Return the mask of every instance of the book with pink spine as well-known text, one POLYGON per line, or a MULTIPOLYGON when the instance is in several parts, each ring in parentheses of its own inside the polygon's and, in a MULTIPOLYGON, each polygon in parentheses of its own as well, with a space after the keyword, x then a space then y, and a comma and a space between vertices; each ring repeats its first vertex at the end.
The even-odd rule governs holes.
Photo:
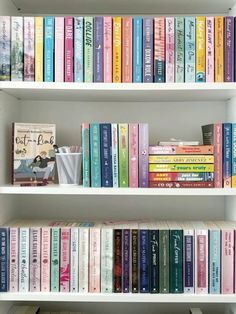
POLYGON ((122 82, 129 83, 133 82, 132 81, 132 17, 123 17, 122 20, 122 82))
POLYGON ((40 277, 41 273, 40 266, 41 243, 41 228, 37 227, 32 227, 34 228, 30 228, 30 292, 40 292, 40 277))
POLYGON ((64 26, 64 17, 55 17, 55 82, 64 82, 64 31, 65 33, 64 26))
POLYGON ((62 227, 61 229, 60 246, 60 292, 69 292, 70 290, 70 228, 66 227, 62 227))
POLYGON ((18 290, 18 275, 19 259, 19 255, 18 257, 19 251, 18 246, 19 236, 19 232, 18 228, 13 227, 11 228, 10 229, 10 255, 9 262, 10 260, 9 275, 9 291, 12 292, 17 292, 18 290))
POLYGON ((175 22, 174 17, 166 17, 166 50, 166 71, 166 82, 169 83, 173 83, 175 80, 174 74, 175 72, 175 22))
POLYGON ((138 187, 138 178, 139 180, 138 171, 139 171, 138 166, 139 166, 138 161, 139 155, 138 157, 139 152, 139 148, 138 137, 139 137, 138 130, 138 124, 136 123, 130 123, 129 126, 129 174, 129 187, 138 187))
POLYGON ((51 229, 48 227, 43 227, 41 231, 41 292, 49 292, 50 290, 50 239, 51 229))
POLYGON ((101 227, 98 223, 94 227, 90 228, 89 253, 89 292, 92 293, 99 293, 100 291, 100 269, 101 251, 100 247, 101 227))
POLYGON ((34 17, 24 17, 24 81, 34 81, 35 68, 35 64, 34 43, 34 17))
POLYGON ((103 29, 104 35, 103 44, 104 46, 103 53, 104 63, 103 61, 104 67, 104 82, 107 83, 111 83, 112 81, 112 18, 109 16, 104 16, 103 21, 103 29))
POLYGON ((214 82, 214 17, 206 17, 206 82, 214 82))
POLYGON ((73 17, 65 17, 65 65, 64 63, 65 69, 64 67, 65 75, 65 82, 73 82, 73 25, 74 25, 73 21, 73 17))

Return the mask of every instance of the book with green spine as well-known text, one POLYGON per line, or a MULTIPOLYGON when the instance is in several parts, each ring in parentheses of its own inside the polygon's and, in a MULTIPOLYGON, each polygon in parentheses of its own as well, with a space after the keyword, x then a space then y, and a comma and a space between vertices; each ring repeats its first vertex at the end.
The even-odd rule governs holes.
POLYGON ((175 82, 181 83, 179 82, 184 82, 184 71, 185 73, 184 64, 184 17, 175 17, 175 82))
POLYGON ((101 167, 100 148, 100 125, 97 123, 91 123, 90 126, 90 154, 91 174, 91 187, 101 187, 101 167))
POLYGON ((119 187, 127 187, 129 186, 128 177, 128 124, 120 124, 118 125, 119 135, 119 150, 118 154, 119 164, 119 187))
POLYGON ((56 227, 53 227, 51 230, 51 281, 51 292, 59 292, 59 275, 60 255, 60 228, 56 227))
POLYGON ((167 224, 163 222, 164 223, 159 222, 161 223, 158 223, 157 229, 159 229, 159 292, 162 293, 169 293, 169 232, 167 224))
POLYGON ((85 82, 93 82, 93 17, 84 17, 84 78, 85 82))

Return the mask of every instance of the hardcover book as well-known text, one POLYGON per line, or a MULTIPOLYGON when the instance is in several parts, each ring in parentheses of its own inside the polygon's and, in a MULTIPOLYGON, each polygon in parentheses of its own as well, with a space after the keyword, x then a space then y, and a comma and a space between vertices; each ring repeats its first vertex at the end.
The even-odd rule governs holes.
POLYGON ((175 17, 175 82, 181 83, 179 82, 184 82, 184 18, 182 17, 175 17))
POLYGON ((104 81, 103 68, 104 70, 103 59, 103 17, 99 16, 95 16, 97 17, 94 17, 94 42, 93 47, 94 49, 93 54, 94 60, 93 64, 94 68, 94 82, 102 82, 104 81))
POLYGON ((153 28, 153 19, 151 18, 143 18, 143 82, 146 83, 152 83, 153 81, 154 70, 153 69, 153 37, 154 33, 153 28))
POLYGON ((93 39, 93 17, 84 17, 84 81, 87 82, 93 82, 93 48, 94 44, 93 39))
POLYGON ((104 35, 103 42, 103 54, 104 60, 103 58, 104 72, 104 82, 107 83, 111 83, 112 81, 112 18, 108 16, 104 16, 103 19, 103 37, 104 35))
POLYGON ((214 17, 206 17, 206 82, 214 82, 214 38, 214 17))
POLYGON ((195 46, 195 17, 185 17, 185 82, 195 82, 195 57, 196 59, 195 51, 196 47, 195 46))
POLYGON ((40 82, 44 81, 43 80, 43 40, 44 36, 43 21, 43 17, 35 17, 35 81, 40 82))
POLYGON ((35 43, 34 34, 35 30, 33 29, 35 28, 34 23, 34 17, 24 17, 24 81, 34 81, 35 77, 35 66, 34 41, 35 43))
POLYGON ((64 17, 55 17, 55 82, 64 82, 64 40, 65 42, 64 38, 65 34, 63 33, 65 32, 64 28, 65 26, 64 17))
POLYGON ((230 82, 234 81, 233 76, 233 70, 234 62, 233 58, 234 50, 234 17, 232 16, 228 16, 224 17, 224 82, 230 82))
POLYGON ((205 82, 205 62, 206 54, 205 49, 206 45, 205 38, 205 17, 199 16, 197 17, 196 18, 196 82, 205 82))
POLYGON ((74 82, 83 82, 84 80, 84 48, 83 50, 84 46, 83 47, 84 41, 83 37, 84 29, 83 31, 84 26, 83 22, 83 17, 74 17, 74 82))
POLYGON ((65 17, 65 50, 64 57, 65 55, 64 68, 65 78, 65 82, 73 82, 73 59, 74 55, 73 50, 74 50, 73 46, 74 40, 74 26, 73 17, 65 17))
POLYGON ((122 20, 122 82, 127 83, 132 83, 132 46, 133 42, 132 37, 132 17, 123 17, 122 20))
POLYGON ((120 83, 121 81, 122 55, 121 50, 122 32, 121 17, 113 17, 113 82, 116 83, 120 83))
POLYGON ((10 81, 11 75, 11 20, 10 16, 0 16, 0 81, 10 81))
POLYGON ((165 82, 165 61, 166 63, 165 56, 165 40, 166 36, 165 31, 165 18, 163 17, 156 17, 158 18, 154 18, 154 72, 155 82, 161 83, 165 82))
POLYGON ((142 65, 143 63, 142 52, 143 54, 142 47, 143 31, 142 18, 140 17, 133 17, 133 82, 136 83, 141 83, 142 81, 142 65))
POLYGON ((23 72, 24 68, 23 61, 23 53, 24 55, 23 46, 23 17, 18 16, 14 16, 12 17, 11 18, 11 80, 14 81, 23 81, 23 72))
POLYGON ((169 83, 174 83, 175 81, 175 18, 173 17, 166 17, 166 49, 165 47, 166 53, 166 70, 165 68, 166 74, 166 82, 169 83))
POLYGON ((44 81, 49 82, 53 82, 54 80, 54 17, 44 17, 44 81))
POLYGON ((128 124, 120 124, 118 125, 119 131, 119 148, 118 152, 119 158, 119 187, 127 187, 129 186, 129 182, 128 177, 129 177, 128 170, 128 157, 129 151, 128 134, 129 130, 128 128, 128 124))
POLYGON ((223 82, 224 80, 224 18, 221 16, 216 16, 215 19, 215 82, 223 82))

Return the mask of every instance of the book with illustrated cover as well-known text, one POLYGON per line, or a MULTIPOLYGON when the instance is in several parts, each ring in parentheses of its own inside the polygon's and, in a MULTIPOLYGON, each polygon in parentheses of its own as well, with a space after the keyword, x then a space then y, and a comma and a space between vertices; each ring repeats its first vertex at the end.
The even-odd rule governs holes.
POLYGON ((34 81, 35 77, 35 68, 34 41, 34 17, 24 17, 24 81, 34 81))
POLYGON ((10 53, 11 45, 11 21, 10 16, 0 16, 0 81, 10 81, 11 71, 11 51, 10 53))
POLYGON ((24 68, 23 61, 23 18, 19 16, 15 16, 11 18, 11 80, 14 81, 23 81, 23 72, 24 68))

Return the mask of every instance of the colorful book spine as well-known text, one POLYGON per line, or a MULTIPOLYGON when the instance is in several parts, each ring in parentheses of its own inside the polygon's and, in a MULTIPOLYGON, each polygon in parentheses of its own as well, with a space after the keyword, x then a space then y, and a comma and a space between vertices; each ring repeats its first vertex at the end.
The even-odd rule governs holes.
POLYGON ((50 290, 50 261, 51 247, 50 243, 51 233, 51 229, 47 227, 43 227, 41 231, 41 291, 44 292, 49 292, 50 290))
POLYGON ((104 75, 103 70, 104 66, 103 61, 103 52, 104 54, 103 47, 103 17, 97 16, 98 17, 94 17, 94 42, 93 47, 94 51, 93 54, 94 60, 93 64, 94 68, 93 73, 94 71, 94 82, 104 82, 104 75))
POLYGON ((142 47, 142 41, 143 37, 142 33, 143 31, 142 18, 140 17, 133 17, 133 82, 136 83, 141 83, 142 81, 142 52, 143 54, 142 47))
POLYGON ((139 155, 138 148, 139 150, 138 141, 138 124, 134 123, 130 123, 129 126, 129 141, 128 139, 129 145, 129 155, 128 153, 129 163, 128 167, 129 175, 129 187, 134 187, 134 188, 138 187, 139 183, 138 164, 139 155))
POLYGON ((84 81, 87 82, 93 82, 93 18, 91 17, 85 17, 84 20, 84 81))
POLYGON ((214 172, 214 164, 149 164, 149 171, 152 172, 214 172))
POLYGON ((220 285, 221 277, 221 267, 220 263, 221 251, 221 239, 220 230, 209 230, 208 234, 209 240, 209 293, 212 294, 220 294, 220 289, 221 289, 220 285))
POLYGON ((216 16, 214 22, 215 20, 215 82, 223 82, 224 80, 224 18, 220 16, 216 16))
POLYGON ((221 257, 221 293, 224 294, 233 294, 234 292, 234 256, 233 252, 234 248, 234 230, 232 229, 223 229, 221 232, 221 238, 222 236, 221 244, 222 242, 221 257))
POLYGON ((104 82, 107 83, 111 83, 112 81, 112 18, 108 16, 104 16, 103 19, 103 36, 104 34, 103 42, 104 46, 103 47, 103 54, 104 58, 103 62, 104 68, 104 82))
POLYGON ((70 228, 63 227, 61 228, 60 239, 60 292, 69 292, 70 290, 70 228))
POLYGON ((12 292, 17 292, 18 290, 19 285, 18 281, 19 271, 18 273, 19 261, 19 232, 18 228, 10 228, 10 242, 9 261, 9 291, 12 292))
POLYGON ((89 124, 87 123, 83 123, 82 126, 82 151, 83 159, 82 157, 83 163, 83 186, 86 187, 90 187, 90 145, 89 124))
POLYGON ((44 81, 49 82, 53 82, 54 80, 54 30, 54 17, 44 17, 44 81))
POLYGON ((153 69, 153 19, 151 18, 144 18, 143 21, 143 82, 146 83, 152 83, 153 81, 154 70, 153 69))
POLYGON ((73 17, 65 17, 65 52, 64 54, 65 58, 64 63, 64 67, 65 79, 64 77, 65 82, 73 82, 73 54, 74 30, 74 26, 73 17))
POLYGON ((104 228, 101 231, 101 292, 104 293, 112 293, 113 291, 113 230, 104 228))
POLYGON ((65 53, 64 46, 65 38, 64 40, 65 34, 65 22, 64 17, 55 17, 55 82, 64 82, 64 58, 65 60, 64 53, 65 53))
POLYGON ((171 155, 175 154, 176 155, 180 154, 193 155, 197 154, 198 155, 212 155, 214 152, 213 147, 214 149, 213 145, 203 145, 201 146, 150 146, 149 149, 149 154, 152 155, 171 155))
POLYGON ((158 230, 149 230, 149 244, 150 264, 150 292, 153 293, 158 293, 159 291, 159 241, 158 230))
POLYGON ((32 227, 34 228, 30 228, 30 292, 40 292, 41 286, 41 267, 40 263, 41 257, 40 259, 41 251, 41 228, 37 227, 32 227))
POLYGON ((79 293, 88 293, 88 284, 89 272, 88 265, 89 261, 88 257, 89 251, 89 228, 79 228, 79 293))
POLYGON ((159 230, 159 292, 162 293, 169 293, 170 285, 170 277, 169 266, 170 250, 169 243, 170 239, 169 230, 165 229, 167 230, 162 229, 164 230, 159 230))
POLYGON ((138 230, 136 229, 132 229, 131 234, 131 276, 132 282, 131 280, 132 289, 132 293, 138 293, 139 291, 139 249, 139 243, 138 230))
POLYGON ((29 228, 20 228, 19 241, 19 292, 28 292, 29 290, 29 228))
POLYGON ((119 187, 127 187, 129 186, 129 182, 128 177, 129 179, 128 168, 128 157, 129 151, 128 146, 129 148, 128 137, 128 132, 129 132, 128 128, 128 124, 118 124, 119 134, 119 148, 118 152, 119 160, 119 187))
POLYGON ((0 292, 6 292, 8 291, 9 281, 9 230, 10 229, 1 227, 0 230, 0 292))
MULTIPOLYGON (((234 52, 234 83, 236 80, 236 55, 234 52)), ((234 35, 236 34, 236 17, 234 17, 234 35)), ((234 50, 235 52, 236 50, 236 40, 234 36, 234 50)))
POLYGON ((166 53, 166 82, 169 83, 174 83, 175 81, 175 18, 173 17, 166 17, 166 49, 165 47, 166 53))
POLYGON ((208 293, 208 230, 207 230, 200 229, 195 231, 195 261, 196 259, 195 268, 195 292, 199 294, 204 294, 208 293))
POLYGON ((149 182, 149 187, 152 188, 213 188, 214 186, 214 182, 176 182, 165 182, 161 181, 163 182, 149 182))
POLYGON ((34 17, 24 17, 24 81, 34 81, 35 77, 35 64, 34 45, 34 33, 35 29, 34 24, 34 17))
POLYGON ((113 182, 112 177, 112 161, 111 140, 111 124, 101 124, 100 127, 100 132, 101 152, 101 165, 102 183, 102 187, 112 187, 113 182))
POLYGON ((206 17, 206 82, 214 82, 214 17, 206 17))
POLYGON ((205 49, 206 44, 205 39, 205 17, 199 16, 197 17, 196 18, 196 82, 205 82, 205 72, 206 74, 205 67, 205 60, 206 56, 205 49))
POLYGON ((213 181, 214 179, 214 174, 213 172, 195 173, 179 173, 169 172, 165 173, 159 172, 161 173, 149 173, 149 181, 151 182, 160 181, 158 182, 165 181, 172 182, 177 181, 181 182, 192 181, 201 181, 199 182, 208 181, 213 181))
POLYGON ((91 186, 94 187, 101 187, 101 167, 100 148, 100 127, 98 123, 94 123, 90 124, 90 132, 89 130, 90 136, 90 156, 91 176, 91 186))
POLYGON ((119 169, 118 150, 118 128, 117 124, 111 124, 112 145, 112 171, 113 187, 116 187, 116 189, 119 185, 119 169))
POLYGON ((99 293, 100 291, 100 262, 101 254, 100 245, 101 247, 100 240, 101 232, 100 228, 90 228, 90 238, 89 263, 89 292, 92 293, 99 293))
POLYGON ((166 36, 165 31, 165 18, 163 17, 156 17, 158 18, 154 18, 154 74, 155 82, 161 83, 165 82, 165 61, 166 63, 165 56, 165 40, 166 36))
POLYGON ((183 236, 184 240, 183 247, 184 253, 183 258, 184 278, 184 293, 189 293, 193 294, 194 292, 194 230, 192 229, 184 229, 183 232, 183 236))
POLYGON ((60 229, 57 227, 53 227, 51 230, 51 267, 50 282, 51 292, 59 292, 59 275, 60 255, 60 229))
POLYGON ((195 17, 185 17, 185 82, 195 82, 195 32, 195 17))
POLYGON ((148 155, 149 137, 148 124, 144 123, 140 123, 139 126, 139 187, 148 187, 148 155))
POLYGON ((113 263, 114 261, 113 268, 113 292, 117 293, 121 293, 122 291, 122 230, 120 229, 115 229, 114 232, 114 246, 113 244, 114 250, 114 258, 113 263))
POLYGON ((17 16, 13 16, 15 17, 11 17, 11 80, 14 81, 23 81, 23 72, 24 68, 23 61, 23 53, 24 55, 23 46, 23 17, 17 16))
POLYGON ((0 81, 10 81, 11 75, 11 20, 10 16, 0 16, 0 81))
POLYGON ((168 156, 154 155, 150 155, 149 158, 149 163, 165 164, 172 163, 184 163, 188 164, 200 163, 204 163, 208 164, 214 163, 214 156, 196 155, 177 155, 168 156))
POLYGON ((175 229, 177 230, 170 230, 170 256, 169 260, 170 264, 170 293, 183 293, 183 230, 179 230, 175 229))
POLYGON ((126 229, 124 230, 123 231, 123 256, 122 260, 123 268, 122 280, 123 288, 123 293, 129 293, 130 291, 130 229, 126 229))
POLYGON ((232 173, 232 124, 230 123, 224 123, 223 126, 223 187, 226 188, 230 188, 232 184, 232 177, 231 179, 232 173))
POLYGON ((233 70, 234 64, 233 56, 234 52, 234 17, 232 16, 228 16, 224 17, 224 81, 227 82, 232 82, 234 81, 233 76, 234 68, 233 70))
POLYGON ((83 82, 84 80, 84 48, 83 44, 84 44, 83 36, 84 30, 83 17, 74 17, 74 82, 83 82))
POLYGON ((121 81, 121 75, 122 59, 121 48, 122 34, 121 17, 113 17, 113 82, 116 83, 120 83, 121 81))
POLYGON ((35 17, 35 81, 40 82, 44 81, 43 80, 43 39, 44 35, 43 22, 43 17, 35 17))
POLYGON ((122 82, 127 83, 132 83, 132 47, 133 43, 132 32, 132 17, 123 17, 122 20, 122 82))
POLYGON ((235 188, 236 186, 236 125, 234 122, 232 125, 232 188, 235 188))
POLYGON ((149 232, 150 231, 141 229, 140 231, 139 229, 139 292, 142 293, 149 293, 150 291, 149 273, 150 269, 149 260, 149 232))
POLYGON ((182 17, 175 17, 175 82, 182 83, 180 82, 184 82, 184 18, 182 17))
POLYGON ((70 292, 76 292, 77 294, 79 288, 78 284, 79 282, 78 277, 79 279, 79 228, 75 227, 72 227, 71 230, 71 238, 70 257, 70 292))

